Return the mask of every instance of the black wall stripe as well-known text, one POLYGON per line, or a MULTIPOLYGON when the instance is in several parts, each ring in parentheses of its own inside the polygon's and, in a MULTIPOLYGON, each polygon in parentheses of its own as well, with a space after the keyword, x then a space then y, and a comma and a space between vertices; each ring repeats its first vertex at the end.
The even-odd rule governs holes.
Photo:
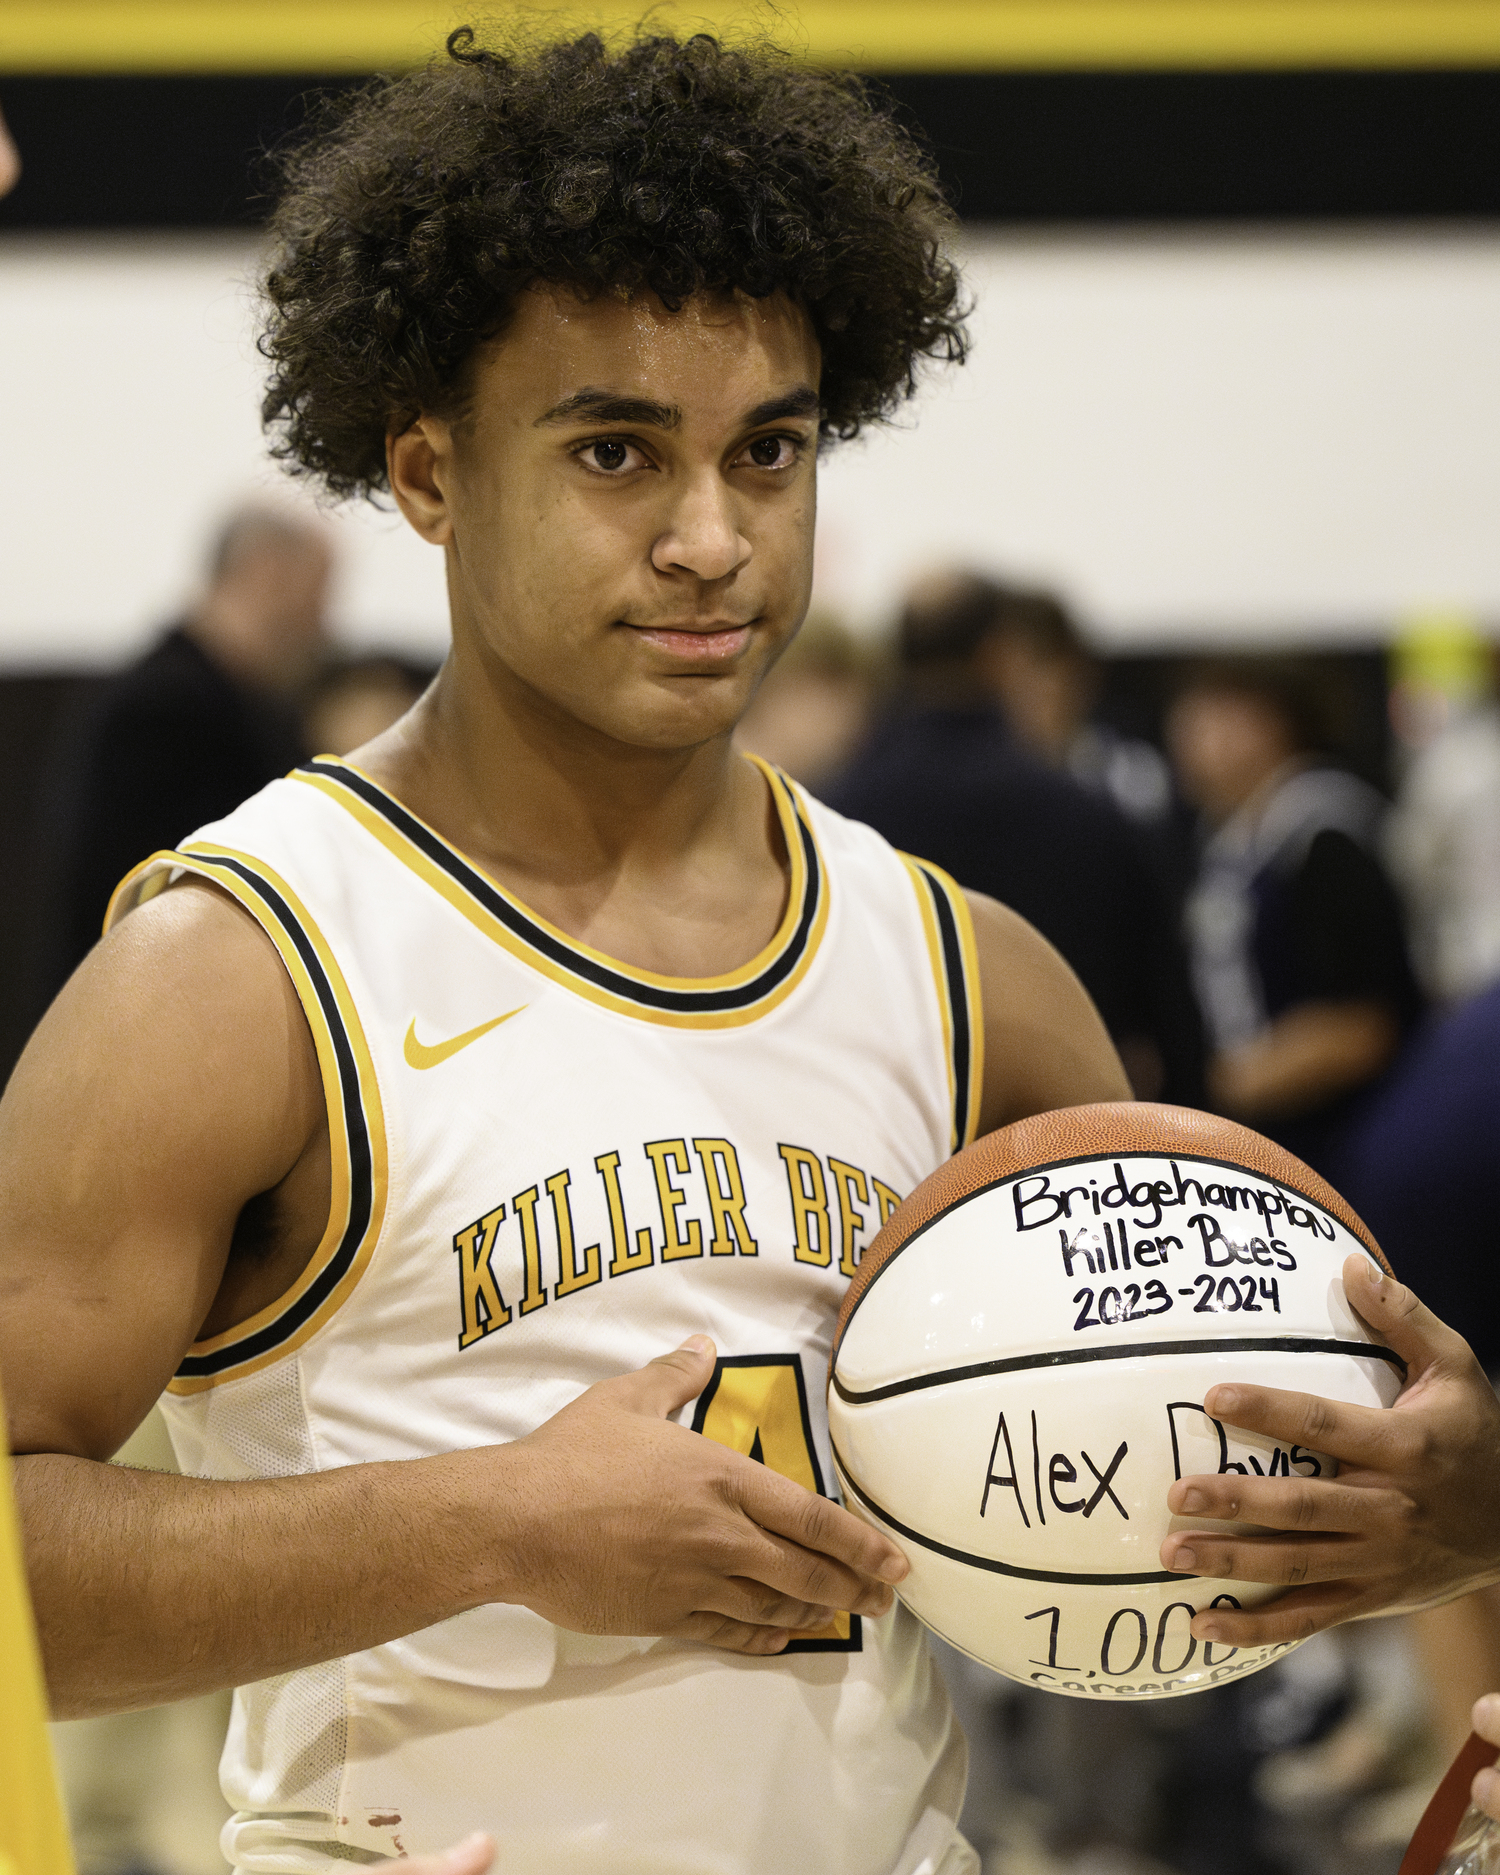
MULTIPOLYGON (((1252 71, 1031 71, 887 74, 882 81, 903 113, 930 137, 945 182, 966 220, 1026 222, 1457 217, 1500 216, 1500 69, 1252 71)), ((267 212, 262 153, 304 122, 308 93, 345 89, 361 80, 312 73, 280 75, 5 75, 0 94, 26 163, 19 186, 0 207, 0 226, 36 228, 216 227, 254 224, 267 212)))
POLYGON ((736 988, 716 991, 689 991, 644 984, 582 954, 538 925, 383 790, 349 769, 314 761, 297 771, 317 775, 349 790, 367 804, 467 892, 484 910, 524 943, 567 972, 620 999, 671 1013, 720 1013, 750 1009, 777 988, 796 967, 804 953, 826 888, 814 839, 794 795, 786 790, 802 845, 806 869, 806 885, 799 921, 786 946, 758 977, 736 988))
POLYGON ((350 1269, 370 1222, 373 1208, 373 1164, 371 1143, 361 1095, 357 1065, 332 986, 310 939, 281 895, 256 873, 239 862, 202 853, 191 858, 234 873, 255 892, 293 942, 309 974, 331 1035, 344 1103, 351 1178, 349 1219, 339 1244, 326 1266, 305 1292, 276 1319, 263 1328, 208 1355, 186 1357, 177 1371, 180 1378, 207 1378, 273 1351, 287 1340, 315 1314, 350 1269))
POLYGON ((1133 1586, 1185 1580, 1179 1573, 1170 1571, 1100 1574, 1038 1570, 1010 1564, 953 1547, 920 1532, 902 1522, 870 1496, 853 1477, 835 1444, 832 1451, 841 1477, 856 1497, 888 1526, 906 1538, 934 1552, 972 1568, 1023 1580, 1084 1586, 1133 1586))
POLYGON ((834 1373, 833 1385, 840 1398, 851 1405, 868 1404, 905 1394, 999 1374, 1086 1364, 1119 1359, 1141 1359, 1206 1353, 1251 1352, 1330 1353, 1381 1360, 1395 1367, 1404 1379, 1408 1366, 1395 1351, 1380 1344, 1325 1338, 1284 1336, 1274 1337, 1217 1338, 1204 1336, 1170 1341, 1084 1346, 969 1364, 909 1378, 864 1391, 847 1388, 834 1373))
POLYGON ((944 961, 951 1015, 953 1036, 954 1105, 953 1118, 955 1145, 962 1146, 966 1140, 970 1121, 970 1077, 972 1046, 969 1004, 962 946, 955 912, 944 886, 925 866, 918 862, 932 898, 944 961))

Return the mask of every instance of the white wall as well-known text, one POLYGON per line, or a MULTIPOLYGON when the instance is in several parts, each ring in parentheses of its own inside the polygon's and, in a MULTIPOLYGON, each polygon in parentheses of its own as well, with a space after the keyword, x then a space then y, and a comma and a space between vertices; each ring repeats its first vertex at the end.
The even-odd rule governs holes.
MULTIPOLYGON (((934 379, 896 429, 834 453, 824 468, 818 575, 821 596, 875 625, 909 571, 951 556, 1061 583, 1107 639, 1123 648, 1253 634, 1367 637, 1410 607, 1451 603, 1500 619, 1500 230, 976 235, 964 255, 978 307, 971 363, 934 379)), ((11 235, 0 241, 0 661, 12 667, 110 659, 137 646, 189 591, 201 543, 228 502, 283 479, 262 460, 248 285, 256 250, 245 237, 70 238, 11 235)), ((350 641, 436 650, 444 628, 439 558, 392 517, 358 509, 336 518, 347 548, 339 617, 350 641)))

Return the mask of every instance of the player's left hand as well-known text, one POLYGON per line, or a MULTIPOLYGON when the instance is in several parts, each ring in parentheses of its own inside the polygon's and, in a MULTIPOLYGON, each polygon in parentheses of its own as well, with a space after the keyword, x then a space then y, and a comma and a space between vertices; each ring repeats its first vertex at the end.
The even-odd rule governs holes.
POLYGON ((1205 1396, 1204 1411, 1227 1424, 1330 1454, 1340 1461, 1336 1479, 1264 1478, 1233 1473, 1183 1478, 1171 1487, 1167 1504, 1176 1515, 1259 1524, 1266 1534, 1233 1535, 1218 1531, 1176 1530, 1161 1545, 1162 1566, 1190 1575, 1285 1585, 1291 1592, 1255 1610, 1203 1610, 1191 1623, 1197 1638, 1244 1647, 1298 1640, 1347 1619, 1434 1605, 1500 1579, 1500 1404, 1466 1342, 1422 1305, 1410 1289, 1381 1274, 1364 1256, 1350 1256, 1342 1269, 1346 1296, 1377 1337, 1407 1361, 1407 1383, 1390 1411, 1349 1405, 1303 1394, 1237 1383, 1215 1387, 1205 1396))

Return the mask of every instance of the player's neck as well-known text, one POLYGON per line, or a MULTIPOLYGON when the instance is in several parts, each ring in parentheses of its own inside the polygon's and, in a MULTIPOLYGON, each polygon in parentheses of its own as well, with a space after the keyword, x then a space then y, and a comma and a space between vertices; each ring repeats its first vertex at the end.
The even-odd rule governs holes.
POLYGON ((688 749, 655 749, 626 744, 523 693, 475 683, 450 663, 414 712, 359 755, 359 765, 470 859, 551 922, 620 960, 680 975, 716 974, 746 961, 770 939, 784 910, 787 855, 763 779, 722 735, 688 749), (666 923, 653 932, 658 908, 666 923))

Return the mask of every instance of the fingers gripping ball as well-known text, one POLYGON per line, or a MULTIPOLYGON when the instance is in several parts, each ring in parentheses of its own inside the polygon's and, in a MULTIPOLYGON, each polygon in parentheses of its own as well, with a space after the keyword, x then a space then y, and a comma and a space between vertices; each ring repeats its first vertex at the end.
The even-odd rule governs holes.
POLYGON ((1156 1698, 1183 1694, 1260 1669, 1294 1643, 1239 1650, 1191 1636, 1192 1615, 1209 1606, 1250 1606, 1279 1592, 1257 1584, 1197 1579, 1163 1571, 1157 1551, 1170 1529, 1206 1526, 1170 1516, 1165 1499, 1174 1478, 1210 1472, 1332 1477, 1336 1461, 1304 1446, 1237 1431, 1202 1411, 1206 1390, 1226 1380, 1289 1388, 1374 1407, 1392 1404, 1404 1373, 1398 1356, 1374 1342, 1345 1299, 1340 1267, 1356 1251, 1387 1267, 1373 1238, 1349 1206, 1310 1169, 1268 1140, 1231 1122, 1186 1109, 1122 1102, 1039 1115, 985 1137, 932 1174, 893 1215, 866 1252, 839 1315, 828 1398, 835 1459, 847 1503, 902 1545, 912 1566, 898 1593, 935 1632, 1006 1676, 1077 1697, 1156 1698))

